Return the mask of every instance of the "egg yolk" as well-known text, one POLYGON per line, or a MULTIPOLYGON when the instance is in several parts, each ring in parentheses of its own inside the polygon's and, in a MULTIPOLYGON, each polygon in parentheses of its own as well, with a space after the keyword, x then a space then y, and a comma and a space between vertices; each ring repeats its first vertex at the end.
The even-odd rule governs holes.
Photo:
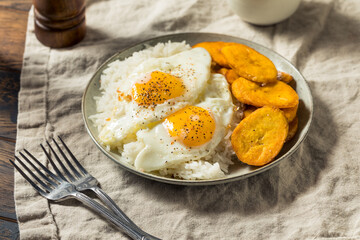
POLYGON ((181 142, 184 146, 190 147, 199 146, 204 144, 211 140, 214 133, 215 127, 215 121, 208 111, 200 107, 194 106, 188 106, 176 112, 164 119, 163 124, 169 133, 175 140, 181 142))
POLYGON ((181 96, 185 92, 185 87, 181 79, 170 74, 158 71, 151 72, 150 78, 147 82, 143 83, 136 83, 132 89, 132 94, 133 98, 137 103, 138 105, 143 106, 152 106, 163 103, 168 100, 174 98, 181 96))

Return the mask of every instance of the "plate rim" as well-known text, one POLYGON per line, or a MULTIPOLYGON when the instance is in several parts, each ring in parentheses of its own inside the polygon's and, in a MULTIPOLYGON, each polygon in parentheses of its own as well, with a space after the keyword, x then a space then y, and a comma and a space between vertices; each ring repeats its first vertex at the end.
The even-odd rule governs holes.
POLYGON ((183 32, 171 34, 163 35, 151 38, 138 42, 118 51, 110 57, 98 67, 91 77, 86 86, 81 99, 81 108, 82 118, 87 132, 94 143, 105 155, 124 169, 139 176, 156 181, 171 184, 178 185, 195 186, 214 185, 237 181, 257 175, 274 167, 280 163, 283 160, 287 159, 291 154, 295 153, 300 146, 307 137, 309 133, 309 130, 312 124, 314 113, 313 98, 309 84, 305 78, 297 68, 287 59, 275 51, 256 42, 234 36, 223 34, 207 32, 183 32), (304 85, 309 94, 309 113, 309 119, 303 130, 305 133, 286 153, 279 158, 262 167, 248 173, 239 176, 235 176, 227 178, 223 178, 203 180, 185 180, 169 178, 156 175, 135 170, 125 165, 113 158, 113 156, 99 143, 97 141, 93 135, 89 127, 90 124, 86 118, 85 109, 85 102, 86 94, 88 91, 96 76, 100 70, 118 57, 121 53, 137 46, 146 44, 148 42, 154 41, 166 38, 169 38, 182 35, 211 35, 219 37, 227 37, 234 38, 243 42, 247 42, 259 46, 276 55, 283 61, 294 69, 298 75, 300 75, 304 81, 304 85))

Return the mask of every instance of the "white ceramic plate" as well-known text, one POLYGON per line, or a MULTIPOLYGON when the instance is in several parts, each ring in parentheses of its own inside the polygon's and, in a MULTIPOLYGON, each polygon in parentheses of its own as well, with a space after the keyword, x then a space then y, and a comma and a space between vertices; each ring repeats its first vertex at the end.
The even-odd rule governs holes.
POLYGON ((168 35, 147 40, 117 53, 106 61, 96 72, 90 80, 85 90, 82 100, 82 113, 86 128, 91 138, 102 152, 125 169, 138 175, 147 178, 158 181, 172 184, 187 185, 212 185, 234 181, 246 178, 263 172, 273 167, 293 154, 307 135, 312 120, 313 110, 313 101, 309 86, 304 78, 298 70, 287 60, 275 52, 256 43, 239 38, 231 36, 209 33, 182 33, 178 34, 168 35), (108 151, 99 143, 98 132, 89 119, 90 116, 96 113, 96 107, 94 96, 100 96, 100 85, 99 81, 102 71, 107 68, 108 64, 116 60, 123 60, 136 52, 145 49, 148 45, 153 46, 160 42, 179 42, 185 40, 190 46, 200 42, 209 41, 215 41, 236 42, 241 43, 253 48, 267 57, 272 60, 278 70, 286 72, 290 74, 295 78, 292 84, 299 96, 300 104, 299 102, 298 115, 299 125, 297 133, 292 140, 284 144, 283 148, 273 162, 261 167, 254 167, 243 164, 238 161, 230 167, 229 173, 223 178, 208 180, 184 180, 168 178, 138 171, 131 165, 120 160, 118 153, 108 151))

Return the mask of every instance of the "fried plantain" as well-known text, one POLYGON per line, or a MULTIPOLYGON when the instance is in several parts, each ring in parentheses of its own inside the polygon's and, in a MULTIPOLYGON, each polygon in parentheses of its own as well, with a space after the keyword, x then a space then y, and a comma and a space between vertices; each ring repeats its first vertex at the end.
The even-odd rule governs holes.
POLYGON ((290 141, 295 135, 297 131, 298 127, 298 119, 296 116, 293 121, 289 123, 289 129, 288 134, 286 138, 286 142, 290 141))
POLYGON ((289 123, 293 121, 295 118, 297 113, 298 105, 298 103, 295 107, 287 108, 282 108, 280 109, 284 112, 285 116, 287 119, 289 123))
POLYGON ((293 78, 290 74, 280 71, 278 71, 277 76, 277 80, 287 83, 290 83, 293 79, 293 78))
POLYGON ((245 45, 241 44, 233 44, 231 45, 222 47, 220 51, 231 68, 234 69, 237 74, 242 77, 255 82, 264 83, 274 82, 277 81, 277 71, 275 66, 270 59, 251 48, 245 45))
POLYGON ((230 68, 230 67, 228 63, 222 53, 220 52, 223 47, 226 46, 231 45, 236 43, 228 42, 223 42, 219 41, 217 42, 202 42, 197 44, 193 46, 193 48, 200 47, 204 48, 205 49, 209 52, 211 56, 213 61, 217 63, 219 65, 223 67, 230 68))
POLYGON ((226 79, 227 80, 229 84, 231 84, 238 78, 239 78, 238 74, 232 69, 229 69, 226 73, 225 75, 226 79))
POLYGON ((280 151, 288 134, 288 123, 282 111, 276 107, 266 106, 258 109, 240 122, 233 132, 231 138, 231 143, 236 154, 239 160, 249 165, 258 166, 262 166, 272 161, 280 151))
POLYGON ((299 98, 295 90, 288 85, 280 81, 276 81, 275 83, 269 83, 263 86, 262 85, 248 80, 241 77, 236 79, 231 86, 232 92, 235 98, 239 100, 240 102, 258 107, 269 105, 274 106, 280 108, 291 108, 296 106, 299 102, 299 98))

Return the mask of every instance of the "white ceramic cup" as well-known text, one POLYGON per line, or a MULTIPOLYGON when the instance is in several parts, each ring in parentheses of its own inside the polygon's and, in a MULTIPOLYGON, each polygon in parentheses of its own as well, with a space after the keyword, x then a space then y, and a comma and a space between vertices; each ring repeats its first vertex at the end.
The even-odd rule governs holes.
POLYGON ((240 16, 241 19, 247 22, 258 25, 269 25, 277 23, 284 20, 293 14, 296 10, 300 4, 301 0, 228 0, 228 4, 231 10, 235 13, 240 16))

